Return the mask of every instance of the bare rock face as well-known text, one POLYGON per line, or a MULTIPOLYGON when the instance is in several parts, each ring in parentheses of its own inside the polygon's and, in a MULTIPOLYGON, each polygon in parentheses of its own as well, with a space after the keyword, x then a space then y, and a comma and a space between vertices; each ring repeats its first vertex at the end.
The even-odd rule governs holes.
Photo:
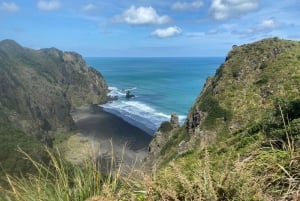
POLYGON ((83 58, 79 54, 71 52, 63 52, 54 48, 34 50, 23 47, 11 40, 5 40, 0 42, 0 104, 1 118, 5 118, 13 124, 25 132, 37 137, 42 141, 47 141, 51 132, 57 130, 70 130, 74 128, 74 123, 70 114, 72 109, 83 104, 98 104, 106 101, 108 89, 105 81, 101 74, 95 70, 87 66, 83 58))
POLYGON ((172 126, 172 128, 175 128, 173 129, 178 128, 180 127, 179 121, 179 118, 177 114, 173 113, 172 115, 171 113, 171 117, 170 122, 172 126))
POLYGON ((153 171, 159 166, 162 161, 161 160, 161 153, 162 149, 166 144, 172 137, 173 135, 173 131, 178 129, 180 127, 179 120, 178 116, 176 114, 172 114, 169 122, 167 121, 162 123, 159 129, 155 132, 154 137, 151 142, 148 148, 148 155, 144 164, 147 170, 153 170, 153 171))
POLYGON ((167 142, 170 138, 172 134, 168 132, 166 133, 162 132, 158 130, 158 131, 155 132, 154 137, 151 142, 148 148, 148 154, 146 160, 144 164, 146 170, 150 170, 155 171, 157 167, 161 163, 161 159, 160 158, 161 154, 160 153, 162 148, 167 142))

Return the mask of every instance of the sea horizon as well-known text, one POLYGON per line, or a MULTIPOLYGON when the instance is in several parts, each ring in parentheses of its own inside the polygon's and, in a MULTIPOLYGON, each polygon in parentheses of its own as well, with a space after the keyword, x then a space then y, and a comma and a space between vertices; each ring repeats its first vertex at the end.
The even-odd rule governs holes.
POLYGON ((146 58, 144 59, 155 58, 224 58, 225 60, 226 55, 224 56, 181 56, 183 57, 177 56, 86 56, 82 55, 85 60, 92 58, 122 58, 137 59, 142 58, 140 59, 146 58))

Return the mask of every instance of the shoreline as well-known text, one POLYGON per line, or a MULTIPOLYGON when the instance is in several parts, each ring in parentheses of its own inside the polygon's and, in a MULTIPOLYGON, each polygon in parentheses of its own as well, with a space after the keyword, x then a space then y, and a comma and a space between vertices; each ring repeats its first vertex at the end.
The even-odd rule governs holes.
MULTIPOLYGON (((95 156, 101 160, 109 161, 113 156, 117 162, 131 166, 133 165, 137 166, 141 165, 148 152, 148 146, 153 137, 141 129, 130 124, 121 118, 108 112, 104 111, 102 107, 97 105, 86 105, 75 109, 77 110, 71 114, 80 133, 79 138, 85 138, 89 142, 93 143, 93 146, 90 146, 93 150, 95 156)), ((86 146, 86 140, 82 145, 86 146)), ((76 152, 74 149, 72 153, 76 152)), ((76 149, 76 147, 72 148, 76 149)))

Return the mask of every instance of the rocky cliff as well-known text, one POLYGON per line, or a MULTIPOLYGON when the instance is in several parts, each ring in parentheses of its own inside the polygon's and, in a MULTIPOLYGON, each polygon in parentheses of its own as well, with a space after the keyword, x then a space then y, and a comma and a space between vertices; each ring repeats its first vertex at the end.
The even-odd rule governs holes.
POLYGON ((279 100, 284 100, 288 102, 299 100, 300 82, 300 43, 295 41, 280 40, 276 38, 262 40, 251 44, 239 46, 234 46, 226 58, 226 60, 219 68, 213 78, 208 78, 203 90, 189 113, 186 125, 187 132, 192 136, 198 136, 201 140, 201 146, 216 142, 221 133, 228 135, 238 132, 242 130, 246 130, 261 122, 270 115, 270 111, 273 111, 279 100))
POLYGON ((149 146, 149 155, 145 162, 146 167, 153 173, 153 179, 164 196, 173 200, 299 200, 300 186, 300 50, 300 42, 271 38, 240 46, 234 45, 223 63, 212 77, 208 78, 201 93, 190 110, 185 124, 179 128, 172 128, 171 123, 163 123, 149 146))
POLYGON ((187 120, 182 128, 168 132, 163 135, 165 140, 158 146, 156 141, 162 137, 160 130, 150 145, 150 156, 156 153, 158 160, 147 158, 158 167, 163 161, 166 162, 172 160, 186 152, 204 148, 218 143, 239 133, 246 132, 262 132, 262 127, 266 126, 266 119, 270 120, 279 117, 274 117, 274 113, 278 112, 278 104, 286 111, 294 110, 292 119, 292 114, 284 114, 290 116, 285 120, 292 121, 300 117, 299 112, 295 112, 300 101, 299 90, 300 92, 300 43, 296 41, 281 40, 277 38, 270 38, 253 43, 240 46, 234 45, 232 49, 228 54, 224 62, 218 69, 214 77, 207 78, 206 82, 201 93, 192 107, 189 112, 187 120))
POLYGON ((51 142, 48 132, 59 130, 66 131, 74 128, 74 123, 70 114, 71 110, 77 106, 85 104, 97 104, 105 102, 108 90, 105 81, 100 73, 92 68, 88 67, 83 59, 79 54, 72 52, 64 52, 54 48, 36 50, 25 48, 11 40, 5 40, 0 42, 0 114, 2 121, 9 122, 29 135, 33 135, 46 142, 51 142))

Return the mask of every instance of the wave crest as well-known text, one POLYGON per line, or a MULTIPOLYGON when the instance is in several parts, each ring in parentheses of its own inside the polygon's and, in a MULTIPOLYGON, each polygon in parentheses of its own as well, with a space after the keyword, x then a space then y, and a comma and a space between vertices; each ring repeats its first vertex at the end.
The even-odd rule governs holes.
MULTIPOLYGON (((135 99, 131 100, 125 99, 126 93, 124 93, 124 90, 121 90, 116 87, 109 87, 110 92, 109 95, 112 96, 117 96, 121 99, 101 105, 105 111, 113 114, 120 117, 124 120, 151 135, 153 135, 159 127, 163 121, 170 121, 170 114, 166 114, 162 112, 158 111, 152 107, 146 104, 135 99)), ((179 118, 181 125, 187 116, 179 115, 179 118)), ((137 87, 130 87, 130 90, 135 90, 137 87)))

